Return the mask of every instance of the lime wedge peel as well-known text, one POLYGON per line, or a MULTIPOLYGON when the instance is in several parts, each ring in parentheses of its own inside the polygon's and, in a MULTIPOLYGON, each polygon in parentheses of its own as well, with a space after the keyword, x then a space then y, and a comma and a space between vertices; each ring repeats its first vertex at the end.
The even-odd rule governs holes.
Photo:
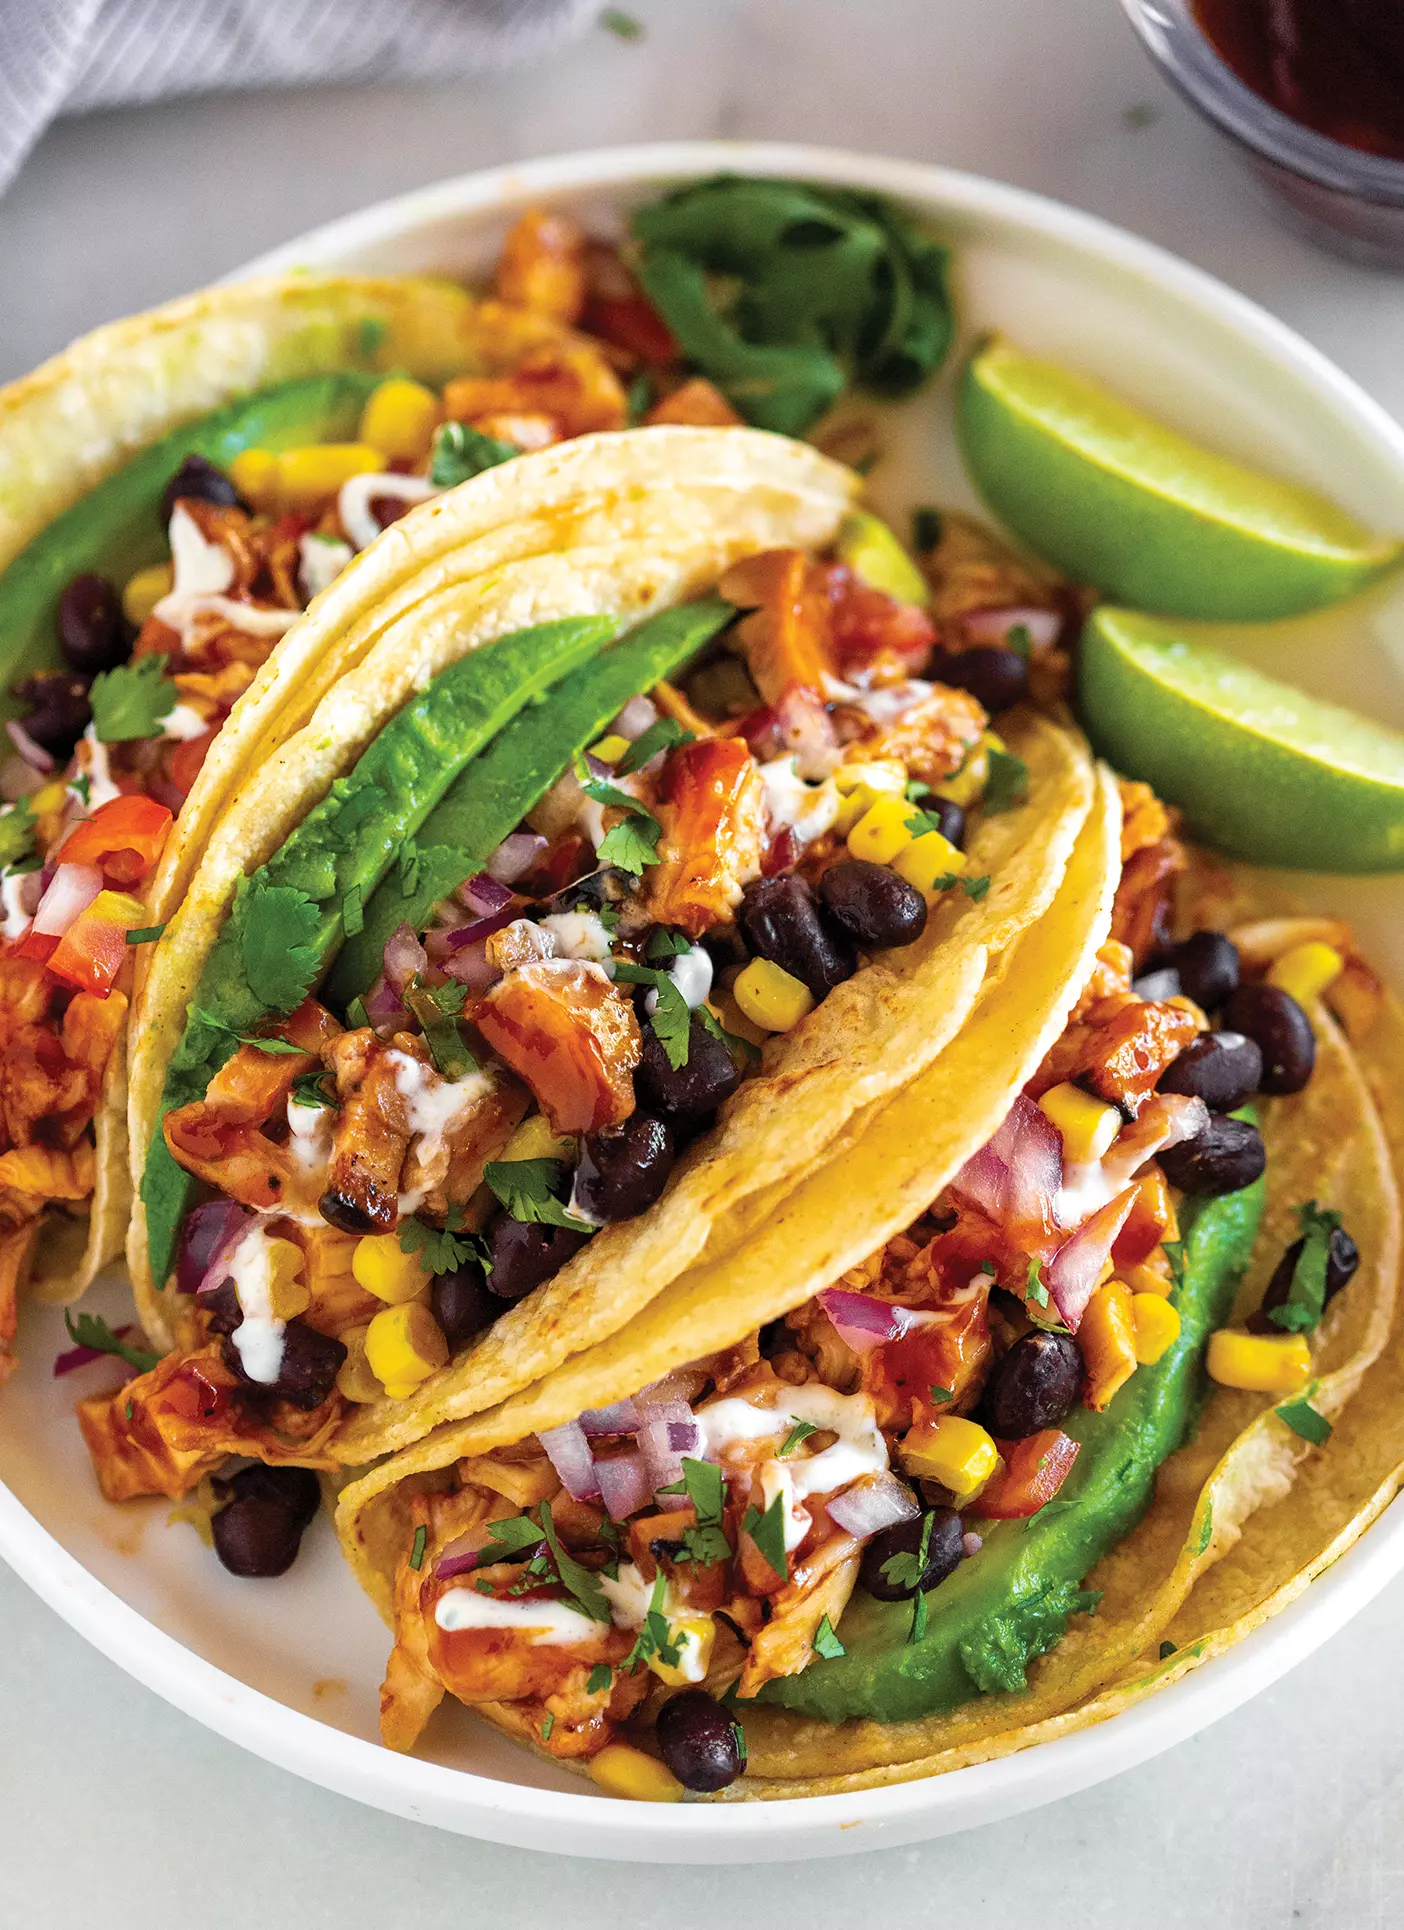
POLYGON ((1165 615, 1221 621, 1263 621, 1325 607, 1360 591, 1400 559, 1401 543, 1375 536, 1340 508, 1305 488, 1270 478, 1204 449, 1066 368, 1030 357, 996 336, 976 350, 963 377, 956 421, 962 453, 975 485, 998 518, 1035 553, 1074 579, 1095 586, 1111 599, 1165 615))
POLYGON ((1149 782, 1166 801, 1180 806, 1193 833, 1234 856, 1268 866, 1363 874, 1404 869, 1404 736, 1336 705, 1317 700, 1222 654, 1179 627, 1108 605, 1094 611, 1084 629, 1079 659, 1079 705, 1093 745, 1121 771, 1149 782))

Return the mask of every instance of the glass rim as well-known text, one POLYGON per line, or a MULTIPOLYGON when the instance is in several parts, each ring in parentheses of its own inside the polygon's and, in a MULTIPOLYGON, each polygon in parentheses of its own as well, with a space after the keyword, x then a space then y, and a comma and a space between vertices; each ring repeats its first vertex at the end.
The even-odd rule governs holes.
POLYGON ((1188 0, 1121 0, 1123 11, 1161 70, 1205 117, 1250 150, 1287 171, 1354 198, 1388 205, 1404 205, 1404 161, 1360 151, 1299 123, 1247 85, 1224 60, 1194 18, 1188 0))

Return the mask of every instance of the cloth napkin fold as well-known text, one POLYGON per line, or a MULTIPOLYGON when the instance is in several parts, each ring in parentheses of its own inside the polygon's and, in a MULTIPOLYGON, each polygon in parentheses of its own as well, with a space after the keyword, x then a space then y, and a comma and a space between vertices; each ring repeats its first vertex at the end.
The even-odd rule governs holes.
POLYGON ((598 0, 0 0, 0 192, 7 185, 46 126, 59 114, 198 92, 326 82, 435 78, 491 70, 544 53, 583 30, 599 16, 598 0))

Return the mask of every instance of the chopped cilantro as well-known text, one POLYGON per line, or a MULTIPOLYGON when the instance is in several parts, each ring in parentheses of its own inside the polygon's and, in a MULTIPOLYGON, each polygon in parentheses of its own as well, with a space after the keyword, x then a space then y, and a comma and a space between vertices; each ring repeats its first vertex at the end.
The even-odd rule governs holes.
POLYGON ((91 776, 85 771, 81 771, 68 781, 67 789, 86 807, 89 803, 91 798, 91 776))
POLYGON ((593 1667, 587 1680, 586 1689, 588 1694, 594 1695, 611 1687, 613 1680, 613 1669, 609 1664, 599 1663, 593 1667))
POLYGON ((304 1049, 284 1039, 259 1035, 237 1034, 240 1043, 270 1056, 299 1056, 304 1049))
POLYGON ((779 1458, 785 1458, 806 1439, 819 1430, 815 1425, 802 1420, 797 1420, 779 1449, 779 1458))
POLYGON ((385 342, 389 331, 389 325, 382 317, 366 316, 360 320, 357 330, 357 346, 360 354, 365 357, 373 356, 385 342))
POLYGON ((893 1587, 918 1592, 928 1564, 930 1542, 935 1520, 935 1512, 929 1512, 924 1516, 918 1548, 915 1552, 904 1551, 887 1558, 882 1565, 882 1577, 893 1587))
POLYGON ((1159 1659, 1164 1661, 1178 1652, 1177 1645, 1170 1640, 1162 1640, 1159 1646, 1159 1659))
POLYGON ((255 996, 271 1011, 288 1014, 304 1001, 316 976, 318 961, 316 943, 319 925, 318 908, 307 893, 289 886, 275 886, 256 879, 243 897, 240 942, 246 980, 255 996))
POLYGON ((662 831, 661 823, 636 798, 601 780, 590 779, 582 784, 587 796, 603 806, 621 809, 629 814, 606 833, 596 853, 601 866, 614 866, 640 877, 647 866, 660 862, 656 847, 662 831))
POLYGON ((1180 1240, 1163 1242, 1163 1249, 1170 1268, 1173 1292, 1183 1287, 1186 1261, 1184 1242, 1180 1240))
POLYGON ((478 1070, 478 1062, 463 1038, 458 1019, 466 1000, 466 988, 451 980, 436 988, 427 988, 417 974, 403 995, 405 1004, 420 1024, 435 1067, 444 1078, 457 1081, 478 1070))
POLYGON ((315 1069, 295 1077, 289 1097, 289 1103, 305 1107, 338 1109, 341 1103, 336 1095, 334 1076, 327 1069, 315 1069))
POLYGON ((913 1599, 913 1610, 907 1638, 908 1645, 918 1642, 926 1635, 928 1622, 928 1605, 925 1593, 919 1589, 913 1599))
POLYGON ((1202 1554, 1208 1549, 1213 1533, 1213 1513, 1212 1500, 1206 1502, 1203 1519, 1198 1540, 1195 1551, 1197 1555, 1202 1554))
POLYGON ((920 810, 916 810, 909 814, 906 820, 906 828, 914 840, 930 833, 942 834, 940 820, 936 815, 920 810))
POLYGON ((1049 1303, 1049 1293, 1042 1279, 1040 1262, 1035 1258, 1029 1261, 1026 1279, 1026 1300, 1039 1307, 1046 1307, 1049 1303))
POLYGON ((1026 763, 1014 754, 997 749, 990 749, 988 756, 988 773, 982 801, 983 808, 987 814, 997 814, 1025 801, 1028 790, 1028 771, 1026 763))
POLYGON ((1006 637, 1006 647, 1022 657, 1027 662, 1032 656, 1032 641, 1027 625, 1017 624, 1010 628, 1006 637))
POLYGON ((451 488, 519 455, 521 451, 513 444, 485 434, 461 422, 447 422, 438 431, 434 442, 429 481, 437 488, 451 488))
POLYGON ((348 1025, 355 1029, 363 1028, 369 1025, 369 1019, 363 997, 358 996, 351 1000, 347 1007, 346 1014, 348 1025))
POLYGON ((411 1569, 417 1572, 421 1569, 427 1540, 427 1528, 423 1525, 419 1525, 415 1531, 411 1553, 409 1559, 409 1565, 411 1569))
POLYGON ((935 892, 959 888, 968 898, 977 902, 985 896, 992 880, 988 874, 973 878, 953 872, 937 876, 932 882, 932 888, 935 892))
POLYGON ((826 1612, 822 1618, 814 1639, 813 1646, 817 1655, 824 1659, 836 1659, 846 1655, 846 1649, 834 1630, 829 1616, 826 1612))
POLYGON ((134 1404, 132 1400, 128 1399, 125 1404, 124 1413, 126 1421, 130 1423, 134 1417, 134 1404))
POLYGON ((909 779, 904 788, 904 796, 908 802, 917 802, 923 797, 931 795, 932 787, 920 779, 909 779))
POLYGON ((488 1523, 488 1535, 499 1545, 495 1548, 485 1548, 479 1551, 478 1562, 482 1566, 485 1562, 508 1558, 513 1554, 540 1547, 545 1539, 542 1528, 528 1516, 524 1515, 488 1523))
POLYGON ((937 548, 942 536, 942 518, 939 510, 929 506, 922 506, 915 509, 912 516, 913 546, 920 555, 937 548))
POLYGON ((77 1345, 120 1358, 139 1373, 148 1372, 158 1364, 159 1355, 121 1340, 101 1316, 80 1312, 75 1316, 66 1308, 64 1318, 69 1336, 77 1345))
POLYGON ((345 893, 342 902, 342 918, 344 935, 349 938, 358 935, 364 927, 363 902, 363 888, 358 885, 351 885, 345 893))
POLYGON ((761 1048, 742 1036, 725 1029, 710 1009, 704 1005, 694 1009, 694 1015, 708 1033, 725 1044, 734 1061, 739 1057, 754 1060, 760 1060, 761 1048))
POLYGON ((691 1457, 682 1457, 683 1479, 681 1485, 693 1505, 697 1518, 696 1526, 684 1530, 679 1560, 702 1566, 726 1560, 733 1551, 723 1528, 724 1481, 721 1469, 714 1464, 691 1457))
POLYGON ((541 1725, 540 1735, 543 1742, 548 1741, 553 1731, 555 1720, 554 1713, 548 1712, 541 1725))
POLYGON ((1311 1403, 1320 1383, 1313 1381, 1299 1397, 1276 1407, 1274 1411, 1279 1418, 1300 1437, 1317 1446, 1323 1445, 1330 1437, 1333 1431, 1332 1424, 1311 1403))
POLYGON ((784 1533, 784 1495, 778 1492, 763 1514, 753 1503, 747 1510, 742 1522, 743 1532, 749 1534, 757 1549, 774 1572, 783 1580, 788 1580, 788 1561, 784 1533))
POLYGON ((165 923, 142 928, 131 928, 126 933, 125 937, 127 945, 133 945, 154 942, 160 938, 165 929, 165 923))
POLYGON ((1267 1318, 1278 1328, 1290 1332, 1309 1333, 1319 1325, 1325 1309, 1327 1273, 1331 1235, 1341 1224, 1341 1215, 1335 1211, 1319 1209, 1314 1200, 1307 1200, 1296 1209, 1303 1239, 1302 1248, 1294 1267, 1287 1298, 1282 1305, 1270 1309, 1267 1318))
POLYGON ((655 1581, 645 1619, 634 1644, 623 1666, 630 1670, 645 1665, 655 1657, 666 1666, 676 1667, 681 1658, 681 1645, 672 1637, 669 1622, 663 1608, 666 1592, 666 1579, 661 1573, 655 1581))
POLYGON ((436 1275, 457 1271, 474 1258, 481 1258, 481 1245, 473 1234, 462 1235, 463 1207, 449 1205, 444 1229, 439 1230, 414 1215, 403 1221, 399 1230, 399 1249, 408 1254, 417 1254, 426 1271, 436 1275))
POLYGON ((647 984, 656 992, 656 1006, 648 1021, 665 1051, 670 1066, 675 1072, 688 1065, 692 1012, 674 980, 665 971, 617 959, 614 963, 615 982, 647 984))
POLYGON ((652 405, 654 398, 654 385, 652 379, 646 371, 641 371, 634 376, 627 393, 626 404, 627 423, 630 427, 637 426, 652 405))
POLYGON ((9 868, 29 857, 33 851, 35 818, 28 808, 28 799, 22 798, 0 812, 0 867, 9 868))
POLYGON ((616 767, 618 775, 627 775, 641 768, 660 752, 695 741, 695 734, 678 724, 676 720, 666 715, 661 716, 634 740, 616 767))
POLYGON ((645 947, 645 956, 656 965, 664 960, 685 955, 692 949, 692 941, 685 933, 657 925, 650 934, 645 947))
POLYGON ((604 9, 600 16, 600 24, 607 31, 624 41, 636 41, 644 38, 645 28, 633 15, 619 8, 610 7, 604 9))
POLYGON ((928 1391, 928 1397, 930 1405, 937 1405, 953 1399, 953 1389, 932 1383, 928 1391))
POLYGON ((488 1580, 480 1578, 473 1584, 475 1591, 486 1596, 492 1596, 494 1592, 493 1584, 488 1580))
POLYGON ((554 1225, 581 1232, 594 1231, 589 1223, 572 1217, 553 1190, 559 1180, 562 1162, 547 1157, 507 1162, 489 1162, 484 1169, 484 1176, 489 1187, 511 1218, 523 1223, 554 1225))
POLYGON ((744 1728, 739 1720, 733 1719, 732 1725, 736 1741, 737 1752, 740 1761, 744 1767, 748 1759, 748 1748, 744 1728))
POLYGON ((170 659, 163 655, 149 654, 96 676, 89 693, 95 737, 104 744, 160 737, 162 724, 177 702, 177 688, 165 674, 170 659))

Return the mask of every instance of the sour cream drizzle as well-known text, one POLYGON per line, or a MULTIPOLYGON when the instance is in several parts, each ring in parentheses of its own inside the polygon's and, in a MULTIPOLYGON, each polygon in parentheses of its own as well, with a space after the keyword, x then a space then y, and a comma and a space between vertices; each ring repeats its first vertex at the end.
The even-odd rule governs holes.
POLYGON ((438 1626, 449 1633, 477 1629, 511 1629, 523 1632, 531 1645, 572 1645, 596 1640, 602 1625, 566 1604, 546 1598, 530 1600, 501 1600, 478 1592, 471 1584, 447 1590, 438 1600, 433 1615, 438 1626))
POLYGON ((740 1397, 725 1398, 699 1409, 696 1416, 703 1433, 705 1457, 723 1463, 740 1461, 758 1473, 767 1507, 780 1495, 783 1499, 786 1549, 797 1547, 812 1526, 812 1517, 802 1503, 813 1495, 833 1493, 860 1478, 885 1471, 889 1464, 885 1440, 878 1426, 871 1398, 864 1394, 845 1395, 818 1383, 786 1390, 775 1406, 762 1406, 740 1397), (782 1444, 798 1420, 839 1436, 833 1444, 816 1454, 756 1459, 745 1452, 752 1443, 771 1441, 782 1444))
POLYGON ((240 1238, 229 1260, 229 1273, 244 1318, 231 1336, 248 1379, 263 1385, 274 1385, 281 1372, 285 1343, 285 1323, 273 1316, 270 1277, 269 1236, 263 1227, 253 1226, 240 1238))

